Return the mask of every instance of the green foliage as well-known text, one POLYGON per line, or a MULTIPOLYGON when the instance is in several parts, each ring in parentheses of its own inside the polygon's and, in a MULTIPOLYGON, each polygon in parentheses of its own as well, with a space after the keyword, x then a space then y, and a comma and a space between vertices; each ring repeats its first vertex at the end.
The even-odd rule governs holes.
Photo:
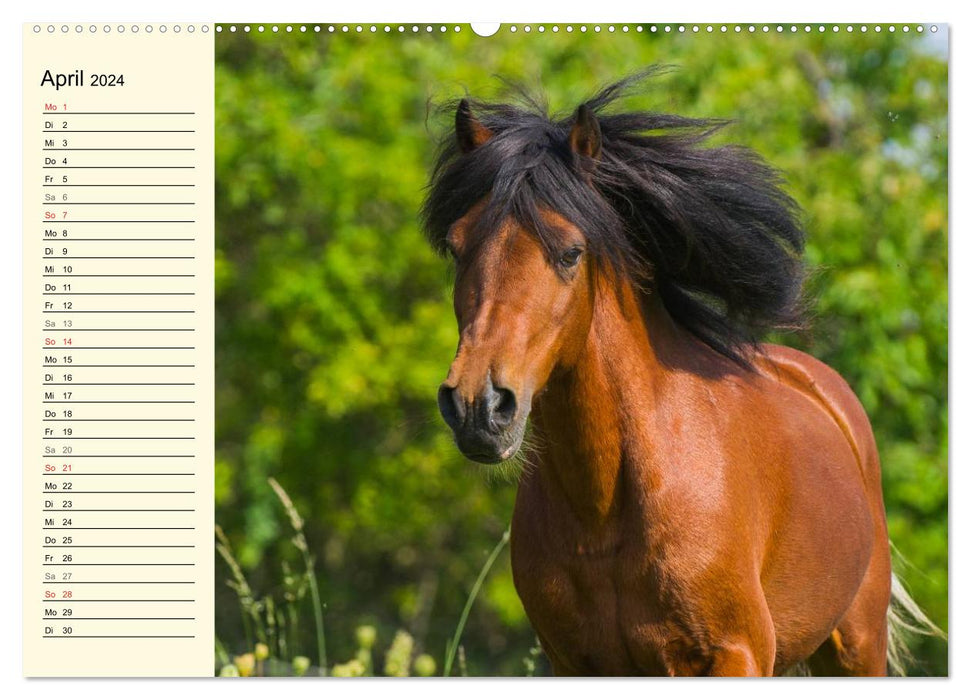
MULTIPOLYGON (((428 104, 465 94, 496 95, 498 75, 544 89, 555 111, 569 112, 599 85, 651 63, 680 65, 631 105, 737 121, 721 138, 752 146, 787 174, 791 192, 804 208, 810 238, 812 333, 780 340, 804 348, 839 370, 860 396, 872 420, 883 460, 886 502, 893 541, 913 566, 902 570, 915 597, 939 625, 947 624, 947 67, 940 51, 915 33, 653 34, 649 33, 500 34, 483 40, 464 27, 459 34, 228 34, 217 35, 216 139, 217 203, 217 515, 254 590, 273 590, 282 564, 302 568, 265 480, 272 475, 294 497, 317 568, 333 657, 354 656, 353 630, 365 616, 385 639, 401 627, 436 658, 447 643, 479 567, 509 522, 515 486, 487 482, 460 458, 437 414, 434 396, 458 340, 449 301, 447 267, 425 245, 415 220, 437 137, 449 123, 428 104)), ((502 557, 471 612, 459 656, 474 674, 521 674, 535 639, 512 591, 508 558, 502 557)), ((217 590, 217 631, 233 650, 250 648, 232 589, 217 590)), ((931 641, 918 649, 926 673, 947 672, 943 645, 931 641)), ((307 623, 289 653, 316 655, 314 624, 307 623)))

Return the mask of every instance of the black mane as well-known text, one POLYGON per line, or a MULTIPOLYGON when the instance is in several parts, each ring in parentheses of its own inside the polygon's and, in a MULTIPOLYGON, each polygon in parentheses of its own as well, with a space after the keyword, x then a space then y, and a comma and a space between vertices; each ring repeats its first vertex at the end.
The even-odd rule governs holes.
POLYGON ((519 105, 470 101, 473 115, 494 135, 480 147, 463 154, 452 132, 444 139, 422 210, 424 229, 434 248, 443 253, 448 228, 478 202, 491 194, 481 223, 491 227, 510 216, 535 233, 550 255, 554 238, 539 213, 544 207, 558 212, 586 234, 589 249, 643 287, 656 289, 672 318, 712 348, 743 366, 766 331, 800 326, 804 239, 795 202, 781 189, 781 176, 752 151, 738 146, 709 147, 703 142, 727 122, 648 112, 614 112, 605 109, 656 69, 652 69, 608 86, 585 103, 596 114, 602 135, 602 153, 596 162, 576 155, 567 144, 574 117, 551 118, 537 102, 526 98, 519 105))

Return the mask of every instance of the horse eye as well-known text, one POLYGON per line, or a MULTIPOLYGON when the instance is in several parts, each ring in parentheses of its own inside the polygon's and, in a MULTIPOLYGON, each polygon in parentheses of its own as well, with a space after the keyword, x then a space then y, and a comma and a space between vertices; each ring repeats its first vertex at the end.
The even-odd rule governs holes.
POLYGON ((583 251, 581 247, 575 246, 564 252, 560 257, 559 261, 562 266, 569 268, 573 267, 578 263, 583 251))

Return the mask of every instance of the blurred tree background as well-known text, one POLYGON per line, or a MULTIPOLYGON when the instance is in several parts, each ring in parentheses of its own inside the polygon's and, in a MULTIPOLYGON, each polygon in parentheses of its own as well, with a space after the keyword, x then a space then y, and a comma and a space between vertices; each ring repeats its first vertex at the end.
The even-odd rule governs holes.
MULTIPOLYGON (((416 218, 438 137, 449 128, 451 115, 436 113, 434 104, 466 93, 489 98, 503 94, 497 75, 542 90, 555 111, 567 112, 603 84, 652 63, 673 63, 679 69, 655 81, 629 106, 736 120, 721 138, 751 146, 786 173, 790 191, 805 209, 814 315, 811 333, 780 340, 804 348, 842 372, 866 405, 880 446, 891 537, 909 564, 899 568, 917 600, 945 630, 948 616, 947 39, 915 32, 775 31, 711 33, 631 31, 513 33, 508 26, 488 39, 450 31, 328 32, 221 32, 216 40, 216 372, 216 514, 256 595, 285 596, 284 568, 300 569, 287 518, 266 479, 273 476, 289 492, 303 517, 311 554, 315 556, 331 660, 352 656, 356 626, 374 625, 381 648, 401 628, 439 662, 479 569, 509 523, 516 485, 490 479, 460 456, 438 414, 435 397, 457 344, 446 262, 435 257, 422 238, 416 218)), ((469 674, 520 674, 534 638, 512 585, 507 551, 503 553, 474 606, 463 639, 469 674)), ((217 634, 227 650, 239 654, 247 644, 235 593, 222 583, 232 575, 221 560, 217 566, 217 634)), ((947 673, 946 644, 935 639, 918 643, 920 673, 947 673)), ((314 657, 312 613, 306 605, 290 651, 314 657)))

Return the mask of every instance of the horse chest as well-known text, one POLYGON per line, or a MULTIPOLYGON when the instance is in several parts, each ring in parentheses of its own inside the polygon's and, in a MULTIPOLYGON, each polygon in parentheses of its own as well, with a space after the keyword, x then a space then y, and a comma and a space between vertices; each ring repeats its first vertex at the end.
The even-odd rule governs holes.
POLYGON ((643 556, 622 549, 609 553, 594 552, 570 556, 549 552, 529 551, 518 542, 513 532, 513 572, 517 588, 527 613, 558 675, 670 675, 674 670, 670 662, 671 650, 688 644, 676 622, 678 615, 663 604, 649 567, 642 566, 643 556))

